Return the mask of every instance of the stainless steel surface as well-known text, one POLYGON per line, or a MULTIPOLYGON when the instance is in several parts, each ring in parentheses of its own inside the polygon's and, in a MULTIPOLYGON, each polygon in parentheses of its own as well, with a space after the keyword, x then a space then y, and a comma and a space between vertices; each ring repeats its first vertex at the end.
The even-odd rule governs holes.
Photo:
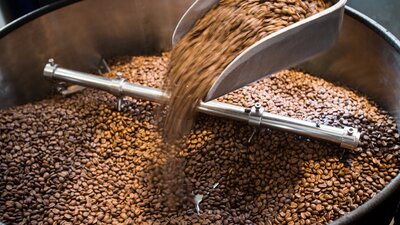
POLYGON ((331 7, 317 14, 293 24, 266 37, 249 47, 232 61, 217 78, 204 100, 206 101, 214 99, 266 76, 306 61, 319 53, 332 47, 339 36, 346 0, 340 0, 331 7))
MULTIPOLYGON (((237 89, 271 74, 306 61, 312 57, 333 46, 338 37, 342 22, 346 0, 338 0, 333 6, 317 14, 293 24, 262 39, 249 47, 232 61, 223 71, 212 86, 204 100, 207 101, 215 99, 229 92, 237 89)), ((180 40, 190 29, 198 19, 214 6, 218 4, 218 0, 198 0, 187 10, 175 29, 173 36, 173 44, 180 40)))
MULTIPOLYGON (((2 108, 42 99, 51 93, 51 85, 41 77, 41 65, 46 62, 49 57, 56 57, 59 63, 65 66, 88 72, 96 71, 102 56, 109 57, 116 55, 133 54, 156 54, 171 47, 170 39, 175 25, 182 14, 192 4, 191 0, 178 0, 171 4, 166 0, 116 0, 112 2, 104 0, 86 0, 68 6, 44 15, 24 25, 0 39, 0 108, 2 108), (66 39, 64 34, 74 34, 66 39), (107 20, 102 19, 106 13, 107 20), (100 11, 105 14, 96 13, 100 11), (161 13, 151 13, 156 11, 161 13)), ((331 51, 301 66, 304 70, 320 75, 329 80, 340 82, 361 91, 377 102, 399 118, 400 104, 399 90, 400 82, 398 75, 400 71, 399 64, 400 60, 396 50, 372 30, 350 16, 345 16, 343 28, 339 41, 331 51)))
POLYGON ((249 117, 248 122, 251 126, 252 125, 258 126, 262 124, 263 114, 265 110, 259 102, 255 103, 253 107, 249 110, 248 109, 249 117))
POLYGON ((186 33, 190 31, 190 30, 196 22, 196 21, 202 17, 211 9, 220 2, 218 1, 220 0, 196 0, 189 8, 184 14, 179 21, 176 27, 172 36, 172 45, 174 46, 186 33))
POLYGON ((42 65, 51 57, 57 57, 58 62, 66 66, 89 72, 96 72, 102 57, 107 58, 117 55, 124 55, 153 54, 170 49, 173 30, 181 15, 191 4, 193 0, 178 0, 174 1, 168 0, 87 0, 77 2, 52 12, 45 14, 34 20, 27 23, 0 39, 0 108, 26 103, 44 98, 51 93, 51 85, 42 78, 42 65))
POLYGON ((380 1, 374 0, 348 0, 347 5, 365 14, 375 21, 377 22, 386 28, 396 36, 400 39, 400 13, 399 15, 400 9, 400 0, 378 0, 380 1))
POLYGON ((78 85, 72 85, 70 86, 69 86, 60 90, 59 89, 60 94, 64 96, 65 97, 76 93, 79 92, 83 91, 86 88, 78 85))
MULTIPOLYGON (((264 108, 257 102, 250 110, 240 107, 215 101, 203 102, 197 110, 202 113, 220 117, 233 119, 247 122, 251 125, 262 125, 273 128, 315 138, 340 144, 342 148, 353 149, 357 147, 359 143, 360 133, 354 128, 349 127, 343 128, 337 128, 291 118, 264 112, 264 108)), ((125 95, 137 98, 158 102, 165 102, 169 97, 158 89, 132 84, 121 78, 121 73, 116 79, 111 79, 62 68, 50 60, 44 67, 43 75, 49 78, 61 81, 69 82, 75 84, 98 89, 106 91, 119 97, 125 95)))
POLYGON ((269 126, 278 129, 318 139, 321 139, 337 143, 339 143, 342 148, 350 149, 354 149, 359 144, 360 133, 354 128, 349 127, 341 128, 332 127, 301 120, 295 119, 289 117, 285 117, 278 115, 264 112, 262 115, 261 125, 269 126))
MULTIPOLYGON (((400 58, 399 49, 394 48, 387 40, 377 34, 378 33, 353 17, 346 16, 343 25, 342 34, 334 48, 315 59, 298 66, 301 69, 333 82, 342 84, 350 88, 357 90, 370 98, 396 118, 397 124, 400 127, 400 58)), ((394 38, 395 37, 386 30, 384 34, 394 38)), ((376 26, 380 26, 373 21, 369 21, 376 26)), ((382 28, 383 32, 386 29, 382 28)))
POLYGON ((64 81, 81 86, 89 87, 105 91, 117 96, 133 96, 141 99, 145 99, 151 101, 162 102, 166 101, 166 97, 163 92, 157 89, 152 88, 134 84, 130 83, 125 80, 118 77, 114 79, 110 79, 105 77, 98 76, 85 73, 62 68, 55 64, 49 62, 45 66, 43 72, 44 76, 55 80, 64 81))
MULTIPOLYGON (((158 54, 163 50, 171 49, 171 37, 173 29, 180 17, 193 1, 189 0, 174 0, 172 5, 170 0, 116 0, 112 1, 102 0, 84 0, 51 12, 17 27, 17 29, 5 35, 5 29, 0 30, 0 108, 8 107, 42 99, 51 93, 52 85, 43 78, 43 65, 49 57, 55 57, 61 65, 89 72, 96 71, 102 55, 109 57, 115 55, 134 54, 158 54)), ((331 50, 299 67, 313 74, 360 91, 381 106, 396 118, 397 122, 400 126, 400 43, 381 27, 347 6, 342 29, 339 40, 331 50)), ((331 224, 382 224, 382 216, 379 210, 381 205, 393 205, 390 201, 397 199, 400 182, 400 176, 398 176, 374 197, 353 211, 331 224), (362 223, 356 223, 365 216, 362 223), (374 223, 374 219, 380 221, 374 223)), ((390 214, 392 210, 384 209, 390 214)))

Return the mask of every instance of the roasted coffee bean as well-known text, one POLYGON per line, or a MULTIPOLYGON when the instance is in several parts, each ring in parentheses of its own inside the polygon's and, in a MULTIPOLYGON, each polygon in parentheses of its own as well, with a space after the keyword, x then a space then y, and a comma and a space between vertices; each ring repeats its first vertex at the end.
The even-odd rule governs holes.
MULTIPOLYGON (((164 128, 164 134, 167 141, 172 143, 177 139, 189 131, 194 120, 195 110, 210 89, 216 79, 230 62, 247 48, 268 35, 327 8, 332 4, 329 0, 313 0, 301 1, 285 0, 281 1, 271 0, 264 1, 254 0, 221 0, 218 5, 205 14, 176 45, 173 49, 171 55, 171 61, 165 83, 170 94, 164 128)), ((252 96, 256 100, 260 100, 256 97, 252 96)))
MULTIPOLYGON (((372 102, 353 91, 335 85, 303 72, 285 70, 219 98, 219 101, 247 107, 259 102, 270 112, 340 127, 345 119, 348 125, 359 128, 363 134, 361 145, 354 151, 341 149, 338 145, 261 127, 249 143, 253 128, 243 123, 203 115, 199 116, 189 134, 176 145, 166 145, 157 126, 157 104, 127 97, 122 112, 115 111, 115 97, 100 91, 89 89, 67 98, 57 97, 0 111, 0 218, 0 222, 7 224, 180 224, 326 224, 357 208, 376 194, 398 173, 399 138, 395 120, 372 102), (196 195, 203 195, 198 214, 193 200, 196 195), (182 201, 169 201, 171 196, 182 198, 182 201)), ((128 81, 158 88, 162 87, 169 61, 169 53, 159 56, 118 58, 110 61, 112 72, 105 76, 114 75, 116 71, 122 71, 128 81)))

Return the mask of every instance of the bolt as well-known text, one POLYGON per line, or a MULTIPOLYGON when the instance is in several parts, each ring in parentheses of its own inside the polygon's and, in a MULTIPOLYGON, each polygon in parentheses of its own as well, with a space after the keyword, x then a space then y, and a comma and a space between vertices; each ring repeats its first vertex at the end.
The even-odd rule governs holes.
POLYGON ((123 75, 123 73, 121 72, 117 72, 116 75, 118 79, 121 79, 123 75))
POLYGON ((261 108, 261 104, 259 103, 255 103, 254 108, 255 106, 256 111, 259 111, 261 108))
POLYGON ((52 66, 56 65, 55 64, 55 60, 52 58, 51 57, 48 61, 48 63, 52 66))
POLYGON ((347 132, 348 135, 352 135, 354 130, 352 129, 354 128, 349 128, 347 132))

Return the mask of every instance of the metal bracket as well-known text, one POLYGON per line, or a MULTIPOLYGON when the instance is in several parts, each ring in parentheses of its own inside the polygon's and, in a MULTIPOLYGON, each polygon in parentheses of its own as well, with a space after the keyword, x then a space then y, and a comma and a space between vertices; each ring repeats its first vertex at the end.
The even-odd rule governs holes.
POLYGON ((48 61, 48 62, 45 66, 43 75, 46 77, 50 78, 54 78, 53 76, 58 67, 58 65, 56 64, 54 59, 52 58, 51 57, 48 61))
POLYGON ((121 77, 123 77, 123 73, 121 72, 117 72, 116 75, 117 77, 111 81, 114 83, 112 84, 117 86, 117 92, 113 93, 117 98, 117 110, 120 111, 122 110, 123 104, 123 84, 125 81, 125 79, 121 77))
POLYGON ((103 57, 100 62, 98 67, 98 71, 100 74, 105 73, 107 73, 111 71, 110 67, 109 67, 107 62, 103 57))
MULTIPOLYGON (((63 82, 59 82, 55 85, 58 93, 65 97, 72 94, 79 92, 87 88, 79 85, 69 85, 65 82, 61 81, 63 82)), ((58 66, 55 62, 52 58, 48 60, 48 64, 46 64, 46 71, 48 71, 49 72, 45 73, 45 76, 52 78, 54 74, 54 72, 58 67, 58 66)))
POLYGON ((58 93, 61 93, 66 90, 68 86, 67 86, 66 82, 59 82, 54 85, 57 87, 55 87, 58 93))
POLYGON ((83 91, 86 87, 81 86, 77 85, 69 85, 68 87, 67 83, 63 82, 59 82, 58 84, 57 82, 56 88, 57 92, 61 94, 64 97, 71 95, 78 92, 83 91))
POLYGON ((264 108, 260 103, 255 103, 254 105, 249 111, 248 123, 251 125, 260 126, 261 124, 263 113, 265 109, 264 108))
POLYGON ((360 138, 361 134, 361 133, 356 130, 355 128, 349 127, 344 127, 344 130, 342 138, 341 147, 349 149, 353 148, 355 142, 356 144, 360 138))
POLYGON ((253 128, 252 134, 250 136, 247 143, 250 144, 251 144, 252 141, 254 137, 258 130, 258 128, 253 128))

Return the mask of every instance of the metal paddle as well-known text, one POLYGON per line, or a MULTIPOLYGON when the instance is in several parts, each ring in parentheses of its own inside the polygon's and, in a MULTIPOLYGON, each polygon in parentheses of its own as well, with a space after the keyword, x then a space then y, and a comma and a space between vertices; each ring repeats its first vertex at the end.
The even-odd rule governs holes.
MULTIPOLYGON (((314 15, 288 26, 265 37, 260 40, 246 49, 229 64, 218 77, 204 99, 204 101, 209 101, 260 79, 266 76, 296 65, 306 61, 312 57, 332 47, 338 38, 343 18, 345 5, 347 0, 336 0, 332 6, 314 15)), ((197 20, 204 16, 209 10, 219 3, 219 0, 196 0, 185 13, 179 21, 172 38, 173 46, 190 30, 197 20)))

